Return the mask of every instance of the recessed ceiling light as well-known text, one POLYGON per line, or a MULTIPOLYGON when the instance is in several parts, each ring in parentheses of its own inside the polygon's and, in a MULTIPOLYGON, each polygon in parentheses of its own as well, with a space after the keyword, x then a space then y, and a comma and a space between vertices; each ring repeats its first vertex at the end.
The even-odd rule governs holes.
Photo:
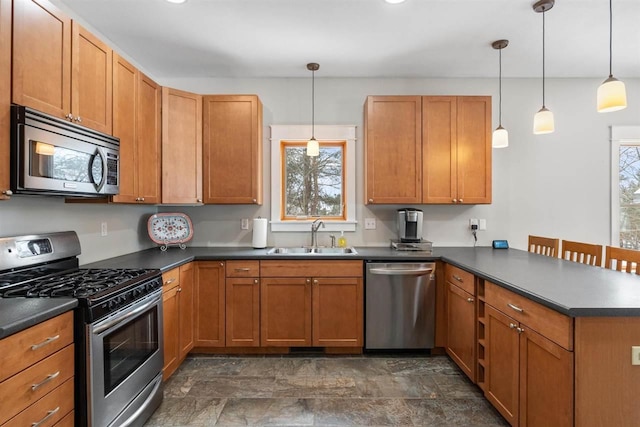
POLYGON ((171 3, 177 4, 181 4, 186 2, 186 0, 165 0, 171 3))
POLYGON ((397 4, 402 3, 406 0, 383 0, 386 2, 390 4, 397 4))

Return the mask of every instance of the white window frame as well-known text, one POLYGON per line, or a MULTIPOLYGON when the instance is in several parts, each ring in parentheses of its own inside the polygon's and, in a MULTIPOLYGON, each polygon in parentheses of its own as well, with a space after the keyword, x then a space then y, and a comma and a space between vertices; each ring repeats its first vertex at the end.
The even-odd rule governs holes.
POLYGON ((619 175, 620 147, 627 145, 640 145, 640 126, 612 126, 611 129, 611 236, 610 245, 618 247, 620 235, 620 227, 619 223, 620 219, 619 198, 619 175))
MULTIPOLYGON (((282 205, 282 163, 280 146, 282 141, 304 142, 310 138, 312 130, 310 125, 270 125, 271 135, 270 139, 271 151, 271 232, 305 232, 309 230, 309 225, 315 218, 281 221, 282 215, 280 209, 282 205)), ((345 191, 347 216, 346 220, 323 220, 325 226, 324 231, 355 231, 357 223, 356 218, 356 183, 356 125, 315 125, 314 130, 314 136, 319 142, 326 141, 346 141, 344 185, 345 191)))

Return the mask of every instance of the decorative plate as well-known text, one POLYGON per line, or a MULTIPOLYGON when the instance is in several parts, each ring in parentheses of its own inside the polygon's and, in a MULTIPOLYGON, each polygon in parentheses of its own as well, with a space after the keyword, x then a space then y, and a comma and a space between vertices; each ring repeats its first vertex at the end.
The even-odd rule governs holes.
POLYGON ((186 248, 186 244, 193 236, 193 228, 191 220, 186 214, 180 213, 158 213, 149 217, 148 222, 148 234, 152 241, 160 246, 161 250, 165 251, 169 245, 177 245, 182 249, 186 248))

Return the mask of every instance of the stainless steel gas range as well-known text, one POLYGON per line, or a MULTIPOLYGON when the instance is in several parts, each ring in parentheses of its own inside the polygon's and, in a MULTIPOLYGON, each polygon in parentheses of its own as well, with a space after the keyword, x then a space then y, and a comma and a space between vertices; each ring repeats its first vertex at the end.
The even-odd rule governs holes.
POLYGON ((75 297, 79 303, 74 316, 74 332, 76 355, 76 426, 141 426, 162 401, 162 380, 163 352, 161 274, 159 270, 134 269, 80 269, 77 257, 81 249, 76 232, 69 232, 0 238, 0 297, 42 298, 75 297))

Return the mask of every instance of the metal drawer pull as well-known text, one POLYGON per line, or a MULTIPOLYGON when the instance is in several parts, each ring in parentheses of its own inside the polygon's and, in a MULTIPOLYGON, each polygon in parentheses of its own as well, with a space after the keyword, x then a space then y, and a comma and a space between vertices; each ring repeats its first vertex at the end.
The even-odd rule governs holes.
POLYGON ((34 383, 31 387, 31 390, 34 391, 36 390, 43 385, 54 379, 59 376, 60 372, 61 371, 58 371, 53 374, 48 375, 44 380, 39 383, 35 384, 34 383))
POLYGON ((238 272, 249 272, 250 270, 250 268, 235 268, 235 271, 238 272))
POLYGON ((168 285, 176 281, 176 279, 175 278, 171 278, 164 282, 165 285, 168 285))
POLYGON ((464 282, 464 280, 460 277, 456 275, 452 275, 452 276, 456 281, 460 282, 464 282))
POLYGON ((467 302, 471 303, 474 302, 474 298, 470 297, 468 299, 467 297, 467 302))
POLYGON ((60 338, 60 335, 55 335, 55 336, 47 338, 46 340, 38 344, 33 345, 31 346, 31 350, 33 351, 37 350, 42 347, 49 344, 54 341, 60 338))
POLYGON ((507 303, 508 306, 514 310, 518 312, 523 313, 524 311, 525 310, 521 308, 510 303, 507 303))
POLYGON ((45 422, 60 410, 60 408, 59 406, 54 409, 47 412, 47 414, 44 418, 37 422, 32 423, 31 426, 33 427, 37 427, 45 422))

